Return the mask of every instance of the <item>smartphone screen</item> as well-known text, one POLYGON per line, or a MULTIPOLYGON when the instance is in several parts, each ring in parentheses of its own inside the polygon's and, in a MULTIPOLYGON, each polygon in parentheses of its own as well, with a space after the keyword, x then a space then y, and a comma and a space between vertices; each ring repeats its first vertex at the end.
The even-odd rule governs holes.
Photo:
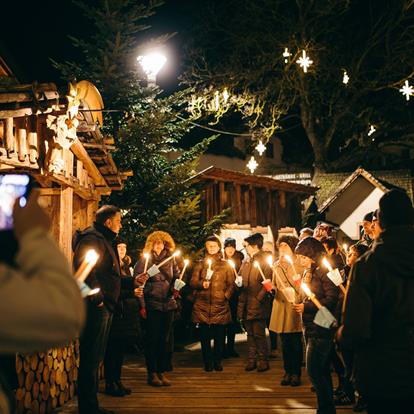
POLYGON ((25 205, 29 191, 31 179, 29 175, 25 174, 0 174, 0 230, 9 230, 13 228, 13 207, 16 199, 19 199, 20 204, 22 207, 25 205))

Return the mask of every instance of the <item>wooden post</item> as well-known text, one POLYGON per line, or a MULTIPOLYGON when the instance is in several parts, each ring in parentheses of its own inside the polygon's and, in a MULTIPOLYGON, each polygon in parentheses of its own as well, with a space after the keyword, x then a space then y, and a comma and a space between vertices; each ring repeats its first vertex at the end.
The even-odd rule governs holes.
POLYGON ((234 218, 236 223, 242 223, 242 195, 241 188, 240 184, 236 184, 234 185, 235 193, 235 199, 233 205, 235 205, 235 210, 234 212, 235 216, 234 218))
POLYGON ((27 136, 27 132, 25 124, 24 119, 20 119, 16 125, 17 129, 16 137, 17 145, 18 159, 20 162, 24 162, 28 154, 27 136))
POLYGON ((39 156, 38 149, 38 140, 37 125, 37 121, 36 117, 31 117, 29 121, 28 140, 28 144, 29 162, 32 164, 36 164, 39 156))
POLYGON ((256 189, 253 187, 251 185, 249 190, 250 196, 250 223, 252 227, 256 227, 257 225, 257 213, 256 194, 256 189))
POLYGON ((219 184, 219 212, 221 212, 225 207, 226 200, 225 183, 224 181, 220 181, 219 184))
POLYGON ((59 226, 59 245, 61 249, 70 261, 71 260, 72 254, 71 242, 72 238, 73 214, 73 188, 69 187, 61 188, 60 203, 59 226))
POLYGON ((4 126, 5 134, 4 132, 5 138, 5 148, 7 152, 8 158, 15 150, 14 140, 13 125, 13 118, 6 118, 4 122, 4 126))

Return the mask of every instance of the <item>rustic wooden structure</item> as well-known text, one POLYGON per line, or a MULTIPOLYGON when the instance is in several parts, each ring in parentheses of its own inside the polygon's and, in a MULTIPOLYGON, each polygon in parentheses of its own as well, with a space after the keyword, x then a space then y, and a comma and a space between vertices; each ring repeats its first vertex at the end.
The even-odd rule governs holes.
POLYGON ((226 170, 214 167, 210 167, 197 174, 194 178, 202 189, 202 202, 204 219, 208 220, 226 208, 231 208, 231 222, 240 225, 249 225, 253 228, 259 226, 270 226, 274 229, 288 226, 297 227, 301 224, 302 207, 301 202, 306 198, 314 194, 317 189, 314 187, 277 180, 270 177, 245 174, 240 172, 226 170))
MULTIPOLYGON (((49 212, 52 218, 52 233, 66 255, 71 258, 71 240, 74 229, 83 229, 92 223, 95 211, 102 196, 110 194, 112 190, 120 190, 127 175, 119 172, 111 156, 111 151, 114 147, 113 138, 105 137, 101 132, 103 103, 100 94, 93 84, 85 80, 70 86, 68 94, 60 94, 54 84, 43 84, 21 85, 6 89, 0 89, 0 172, 28 172, 35 177, 40 186, 40 201, 49 212)), ((75 394, 78 361, 78 343, 72 343, 60 349, 55 349, 32 355, 18 355, 16 361, 19 386, 17 393, 17 412, 48 413, 58 406, 63 404, 75 394)))

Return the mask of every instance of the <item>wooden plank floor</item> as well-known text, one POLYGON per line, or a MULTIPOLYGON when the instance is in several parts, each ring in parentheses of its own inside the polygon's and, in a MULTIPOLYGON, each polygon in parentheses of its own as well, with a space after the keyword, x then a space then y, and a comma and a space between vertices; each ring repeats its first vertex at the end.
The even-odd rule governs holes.
MULTIPOLYGON (((299 387, 283 387, 279 385, 283 372, 281 359, 271 360, 271 369, 263 373, 244 371, 244 357, 223 360, 224 372, 205 373, 202 369, 202 362, 200 349, 198 344, 193 344, 186 347, 185 351, 174 354, 174 371, 168 375, 173 384, 171 387, 154 388, 146 385, 146 373, 143 357, 131 357, 123 369, 123 383, 133 390, 131 395, 120 398, 111 397, 100 393, 99 398, 102 407, 112 410, 119 414, 159 414, 174 413, 178 414, 197 413, 205 413, 236 414, 285 413, 308 414, 316 412, 315 406, 316 400, 315 396, 310 390, 310 384, 304 369, 303 376, 303 385, 299 387)), ((62 409, 55 411, 61 414, 73 414, 77 412, 76 401, 71 401, 62 409)), ((241 355, 246 355, 245 335, 241 334, 238 338, 237 348, 241 355)), ((338 414, 352 413, 351 406, 336 410, 338 414)))

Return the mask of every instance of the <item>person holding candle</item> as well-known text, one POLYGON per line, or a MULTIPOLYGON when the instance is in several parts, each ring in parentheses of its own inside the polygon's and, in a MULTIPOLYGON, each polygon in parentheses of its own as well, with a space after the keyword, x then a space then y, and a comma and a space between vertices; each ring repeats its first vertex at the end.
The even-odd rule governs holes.
POLYGON ((229 264, 222 259, 220 240, 214 236, 209 236, 205 242, 205 247, 206 253, 204 258, 195 265, 192 275, 190 285, 195 291, 192 315, 192 321, 199 325, 201 345, 205 372, 211 372, 212 370, 223 371, 222 362, 225 327, 232 321, 229 301, 233 294, 235 287, 233 270, 229 264), (211 349, 211 339, 214 339, 214 350, 211 349))
MULTIPOLYGON (((239 355, 235 349, 235 337, 237 332, 241 332, 239 322, 237 318, 238 294, 236 289, 230 299, 230 305, 232 320, 232 322, 226 326, 226 329, 224 341, 227 339, 227 346, 225 343, 224 346, 223 357, 239 357, 239 355)), ((239 270, 242 264, 244 257, 243 252, 236 250, 236 239, 229 237, 224 240, 224 260, 230 260, 234 261, 236 274, 239 270)))
POLYGON ((343 324, 338 331, 338 339, 345 346, 355 351, 354 368, 357 386, 367 400, 367 413, 372 414, 382 413, 403 414, 412 411, 414 404, 413 392, 414 388, 414 224, 414 210, 409 195, 399 190, 391 190, 383 195, 379 201, 379 223, 382 229, 381 237, 374 242, 372 249, 357 260, 351 270, 348 289, 344 305, 343 324))
POLYGON ((282 344, 282 353, 285 373, 281 381, 282 386, 300 386, 302 358, 303 354, 302 337, 302 320, 300 315, 292 309, 292 304, 284 293, 284 289, 289 288, 293 289, 295 298, 294 302, 300 301, 301 294, 295 283, 294 277, 299 273, 301 275, 303 271, 302 267, 294 252, 299 240, 298 238, 292 235, 283 235, 278 238, 277 245, 279 252, 279 259, 275 264, 273 278, 272 282, 276 290, 273 303, 269 329, 279 334, 282 344))
POLYGON ((306 365, 309 376, 316 393, 319 414, 332 414, 336 412, 333 397, 333 389, 330 368, 331 354, 333 346, 333 342, 334 330, 322 327, 314 323, 314 319, 318 311, 318 306, 322 305, 332 313, 334 312, 338 301, 339 290, 335 285, 328 277, 325 270, 321 266, 321 261, 325 253, 323 245, 316 239, 311 236, 302 240, 297 246, 295 252, 304 268, 303 282, 314 296, 314 300, 309 296, 301 303, 293 305, 294 310, 302 315, 306 345, 306 365))
POLYGON ((244 246, 249 256, 249 260, 243 263, 239 273, 241 274, 243 281, 239 296, 238 313, 238 317, 242 320, 247 333, 248 353, 247 363, 245 367, 245 371, 251 371, 257 368, 259 372, 265 371, 269 369, 268 356, 268 350, 266 338, 266 324, 271 312, 272 297, 269 293, 269 280, 271 289, 272 270, 266 260, 268 255, 262 250, 263 242, 263 236, 259 233, 255 233, 244 239, 244 246))
POLYGON ((175 281, 179 276, 180 272, 175 259, 175 243, 171 235, 163 231, 155 231, 148 236, 143 250, 144 254, 138 261, 134 269, 134 276, 143 275, 147 263, 147 273, 152 267, 157 273, 147 279, 144 289, 143 303, 145 307, 141 309, 141 315, 145 320, 145 356, 148 376, 147 383, 152 386, 170 386, 171 382, 164 373, 172 370, 172 341, 174 312, 177 308, 177 304, 173 294, 175 281))
POLYGON ((334 237, 330 236, 331 237, 325 237, 320 240, 324 247, 326 251, 328 259, 333 268, 333 269, 337 269, 341 271, 345 267, 344 259, 341 254, 339 246, 337 241, 334 237))

